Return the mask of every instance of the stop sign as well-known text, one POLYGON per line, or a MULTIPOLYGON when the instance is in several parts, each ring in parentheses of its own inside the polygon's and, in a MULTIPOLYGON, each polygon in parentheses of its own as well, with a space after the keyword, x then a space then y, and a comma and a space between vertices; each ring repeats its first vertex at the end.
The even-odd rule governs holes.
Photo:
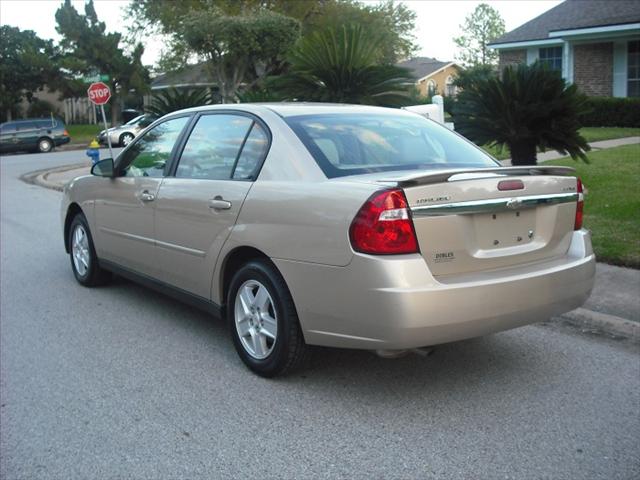
POLYGON ((105 83, 101 82, 97 82, 91 84, 87 91, 88 95, 90 101, 96 105, 103 105, 109 101, 111 94, 109 87, 105 83))

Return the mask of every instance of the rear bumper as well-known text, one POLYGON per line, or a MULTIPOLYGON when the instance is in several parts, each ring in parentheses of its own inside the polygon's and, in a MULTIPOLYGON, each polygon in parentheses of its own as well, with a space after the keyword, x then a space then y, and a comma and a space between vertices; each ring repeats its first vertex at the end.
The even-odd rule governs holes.
MULTIPOLYGON (((120 141, 120 136, 124 133, 129 133, 131 132, 121 131, 117 131, 113 132, 109 133, 110 140, 112 145, 118 145, 120 141)), ((105 134, 98 136, 98 140, 99 144, 104 145, 108 145, 108 142, 107 135, 105 134)))
POLYGON ((71 140, 72 139, 68 136, 64 136, 62 137, 58 137, 54 139, 55 144, 56 146, 60 146, 69 143, 71 140))
POLYGON ((335 347, 371 349, 404 349, 450 342, 492 333, 544 320, 579 307, 588 298, 594 283, 595 263, 589 233, 584 230, 573 233, 568 255, 553 260, 488 272, 436 279, 430 273, 424 260, 418 255, 395 257, 376 257, 356 254, 347 267, 333 267, 274 259, 292 293, 307 343, 335 347))

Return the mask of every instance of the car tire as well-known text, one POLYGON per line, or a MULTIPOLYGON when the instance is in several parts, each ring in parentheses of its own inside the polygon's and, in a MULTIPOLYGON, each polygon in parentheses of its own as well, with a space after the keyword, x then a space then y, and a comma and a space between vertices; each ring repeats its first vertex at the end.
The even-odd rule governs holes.
POLYGON ((238 354, 247 367, 257 374, 268 378, 289 373, 299 367, 304 361, 309 350, 305 343, 293 300, 285 281, 274 265, 266 260, 253 260, 243 265, 233 276, 228 290, 227 307, 227 319, 234 345, 238 354))
POLYGON ((50 138, 40 138, 38 141, 37 146, 37 150, 41 153, 47 153, 53 150, 54 145, 50 138))
POLYGON ((92 287, 105 284, 111 277, 111 273, 101 268, 96 254, 93 241, 87 220, 82 213, 78 213, 74 218, 70 226, 68 240, 71 265, 72 270, 77 281, 82 285, 88 287, 92 287))
POLYGON ((130 133, 123 133, 119 138, 119 146, 124 147, 125 147, 134 139, 134 135, 130 133))

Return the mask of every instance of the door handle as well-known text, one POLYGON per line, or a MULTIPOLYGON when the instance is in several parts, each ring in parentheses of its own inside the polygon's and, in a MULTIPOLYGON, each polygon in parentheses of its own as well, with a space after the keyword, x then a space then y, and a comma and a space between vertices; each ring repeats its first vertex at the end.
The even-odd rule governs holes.
POLYGON ((149 193, 146 189, 145 191, 141 192, 139 196, 139 199, 144 202, 149 202, 155 200, 155 195, 151 193, 149 193))
POLYGON ((227 210, 231 208, 232 204, 230 201, 228 201, 224 200, 222 196, 217 196, 210 200, 209 201, 209 208, 211 208, 217 210, 227 210))

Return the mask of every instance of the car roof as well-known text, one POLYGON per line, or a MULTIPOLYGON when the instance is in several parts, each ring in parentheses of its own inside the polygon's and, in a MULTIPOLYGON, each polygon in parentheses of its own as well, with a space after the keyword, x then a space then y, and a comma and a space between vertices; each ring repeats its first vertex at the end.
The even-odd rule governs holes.
MULTIPOLYGON (((1 124, 0 125, 15 124, 25 123, 40 122, 44 121, 48 122, 52 122, 52 119, 47 117, 48 118, 39 118, 21 119, 8 121, 1 124)), ((54 116, 53 121, 54 121, 58 122, 62 122, 62 120, 54 116)))
POLYGON ((210 105, 197 107, 170 113, 173 115, 181 113, 223 110, 233 110, 246 111, 256 113, 266 110, 270 110, 282 117, 289 117, 305 115, 334 114, 407 114, 406 111, 394 108, 348 104, 319 103, 307 102, 281 102, 277 103, 256 103, 224 104, 210 105))

